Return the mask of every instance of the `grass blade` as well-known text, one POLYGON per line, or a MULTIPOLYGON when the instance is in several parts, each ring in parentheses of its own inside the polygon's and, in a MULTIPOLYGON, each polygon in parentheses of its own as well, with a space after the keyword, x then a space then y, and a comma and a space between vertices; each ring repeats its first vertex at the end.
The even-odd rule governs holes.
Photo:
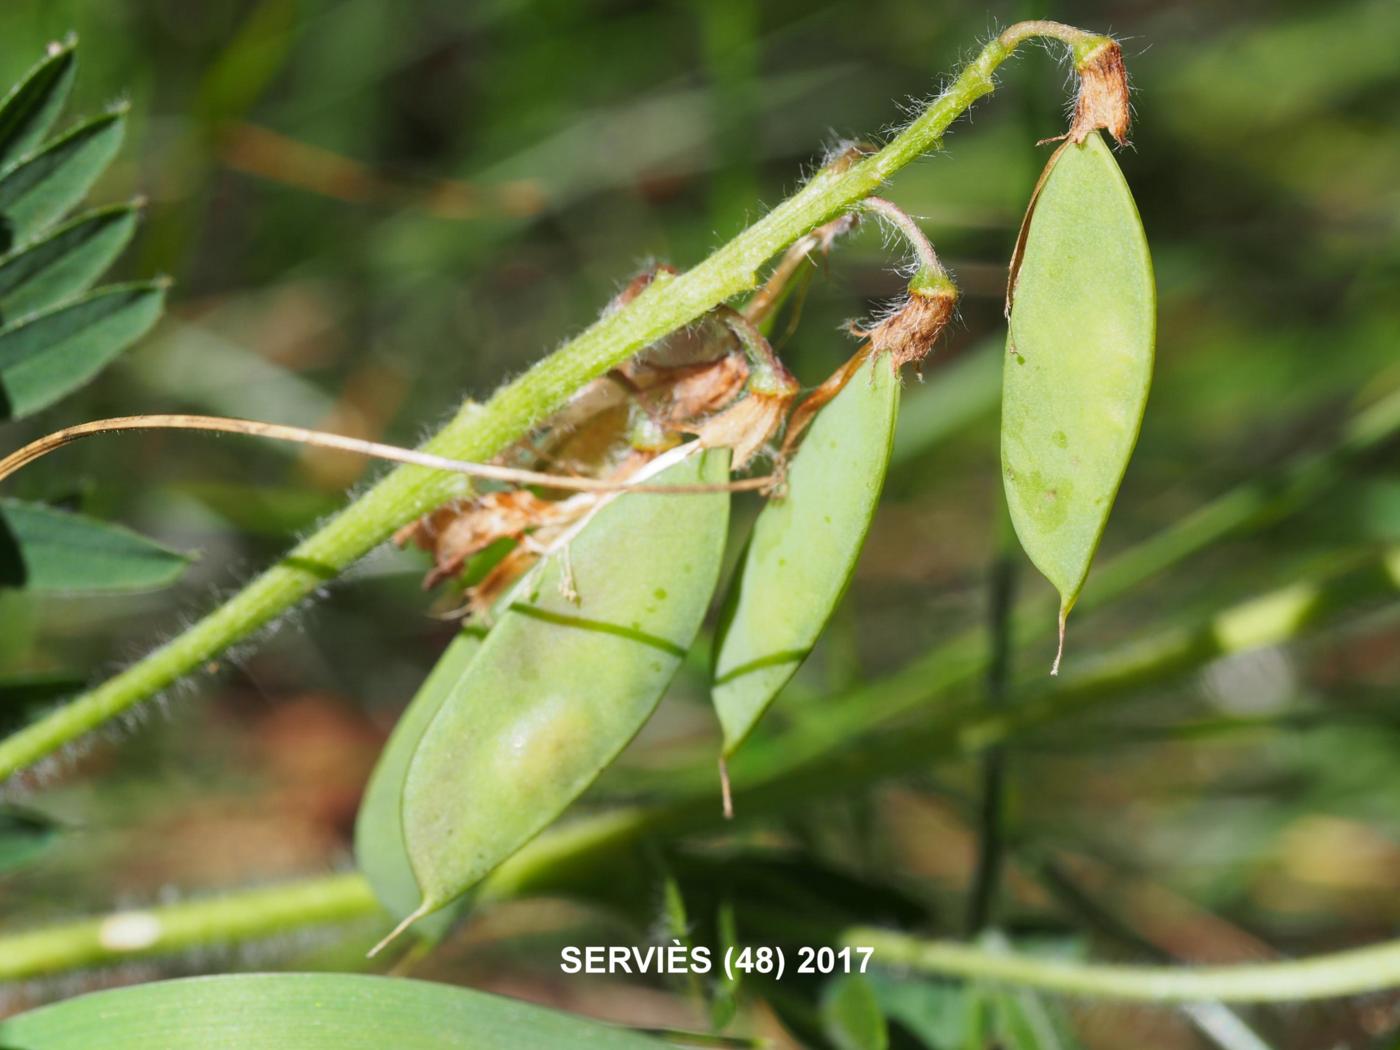
POLYGON ((60 835, 60 826, 45 816, 30 810, 10 806, 0 807, 0 875, 29 863, 49 848, 60 835))

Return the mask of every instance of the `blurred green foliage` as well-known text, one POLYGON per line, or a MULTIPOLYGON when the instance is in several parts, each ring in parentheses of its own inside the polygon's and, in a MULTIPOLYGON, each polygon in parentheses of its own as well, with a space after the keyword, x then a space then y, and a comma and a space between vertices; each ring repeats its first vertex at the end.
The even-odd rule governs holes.
MULTIPOLYGON (((1140 444, 1104 542, 1104 557, 1129 549, 1229 489, 1334 439, 1355 407, 1400 388, 1400 125, 1400 7, 1393 0, 1069 3, 1052 11, 936 0, 673 0, 663 3, 410 0, 12 0, 0 7, 0 79, 11 80, 71 29, 82 42, 73 113, 130 98, 130 137, 93 199, 150 198, 148 218, 116 276, 171 273, 170 318, 84 392, 0 433, 6 450, 57 426, 105 415, 182 410, 244 415, 411 444, 466 396, 481 396, 583 326, 648 259, 690 265, 791 189, 829 147, 889 126, 996 26, 1038 13, 1121 35, 1136 90, 1133 148, 1119 153, 1150 237, 1161 295, 1157 373, 1140 444)), ((1012 748, 1007 817, 1013 864, 999 916, 1006 929, 1097 936, 1100 953, 1142 957, 1032 877, 1042 854, 1063 859, 1090 897, 1167 955, 1222 962, 1365 942, 1400 923, 1400 739, 1393 699, 1400 681, 1400 617, 1394 602, 1357 609, 1305 644, 1248 652, 1124 696, 1012 748)), ((179 888, 225 886, 323 870, 343 860, 358 792, 385 731, 453 631, 429 616, 415 556, 385 551, 186 699, 82 759, 81 771, 42 795, 44 810, 82 828, 6 884, 0 924, 31 923, 179 888)), ((845 608, 760 735, 779 747, 786 718, 893 669, 984 618, 1000 508, 995 405, 1005 268, 1022 208, 1062 118, 1066 70, 1038 50, 1020 57, 940 152, 901 173, 886 194, 920 218, 963 289, 961 318, 906 399, 895 472, 845 608)), ((146 596, 79 600, 0 593, 0 671, 24 684, 95 673, 142 649, 289 544, 374 469, 334 454, 153 433, 90 441, 17 478, 6 494, 76 506, 203 556, 178 589, 146 596)), ((1400 537, 1400 479, 1393 440, 1357 463, 1315 502, 1190 558, 1072 625, 1067 668, 1400 537)), ((973 763, 958 761, 864 792, 821 798, 731 836, 917 899, 930 929, 958 930, 970 875, 978 787, 973 763)), ((683 996, 624 982, 558 991, 557 946, 607 934, 636 941, 593 911, 501 907, 441 952, 421 971, 632 1020, 673 1016, 683 996)), ((855 345, 838 327, 901 292, 895 259, 869 230, 840 245, 780 351, 806 383, 821 380, 855 345)), ((697 659, 599 797, 658 780, 719 742, 697 659)), ((1370 1046, 1396 1025, 1392 998, 1254 1017, 1274 1047, 1370 1046)), ((1180 1015, 1089 1005, 1070 1016, 1087 1046, 1213 1046, 1180 1015)), ((1041 638, 1014 649, 1018 675, 1042 676, 1051 653, 1041 638)), ((875 988, 911 1017, 941 992, 875 988)), ((820 1031, 820 992, 795 1009, 820 1031)), ((1040 598, 1049 588, 1023 571, 1021 592, 1040 598)), ((33 693, 11 691, 0 720, 33 693)), ((772 876, 791 895, 801 875, 772 876)))

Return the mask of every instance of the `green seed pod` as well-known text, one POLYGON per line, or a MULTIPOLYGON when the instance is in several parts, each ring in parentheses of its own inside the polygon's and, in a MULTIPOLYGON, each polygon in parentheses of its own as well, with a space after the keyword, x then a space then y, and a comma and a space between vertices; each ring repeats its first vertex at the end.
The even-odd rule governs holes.
POLYGON ((1004 486, 1015 530, 1030 559, 1060 592, 1061 648, 1065 619, 1080 593, 1137 438, 1150 385, 1155 338, 1155 287, 1147 243, 1132 196, 1109 148, 1095 131, 1079 145, 1067 142, 1052 157, 1027 215, 1009 294, 1009 338, 1004 373, 1001 443, 1004 486))
MULTIPOLYGON (((413 872, 424 896, 417 915, 435 911, 468 889, 556 818, 599 775, 646 722, 695 638, 716 585, 727 529, 729 497, 725 491, 680 494, 628 493, 609 499, 561 549, 545 557, 522 582, 467 669, 425 731, 408 768, 403 797, 403 833, 413 872)), ((699 452, 691 445, 658 458, 653 485, 724 485, 728 471, 728 451, 699 452)))
POLYGON ((846 589, 875 511, 889 460, 899 399, 900 383, 887 355, 871 355, 850 377, 842 390, 816 414, 789 466, 785 495, 771 500, 758 517, 735 582, 726 601, 716 645, 713 698, 724 736, 723 755, 732 755, 811 650, 846 589))
MULTIPOLYGON (((397 920, 402 920, 417 908, 423 897, 404 845, 402 817, 403 788, 407 770, 424 732, 461 679, 480 648, 485 634, 484 629, 468 626, 454 638, 399 719, 382 752, 369 781, 357 817, 355 831, 355 855, 358 864, 383 906, 397 920)), ((455 917, 455 909, 446 909, 417 924, 417 933, 430 939, 440 938, 455 917)))

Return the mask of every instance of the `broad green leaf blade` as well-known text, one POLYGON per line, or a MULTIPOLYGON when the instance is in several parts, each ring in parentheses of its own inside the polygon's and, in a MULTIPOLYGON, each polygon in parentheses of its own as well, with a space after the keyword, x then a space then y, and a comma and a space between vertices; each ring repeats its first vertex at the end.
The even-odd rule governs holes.
MULTIPOLYGON (((406 851, 403 834, 402 807, 405 775, 424 731, 465 674, 481 646, 484 630, 468 626, 454 638, 400 717, 372 773, 357 816, 355 832, 355 853, 357 862, 384 908, 398 921, 415 911, 423 897, 406 851)), ((421 935, 435 940, 455 917, 453 909, 446 909, 420 921, 414 928, 421 935)))
MULTIPOLYGON (((545 827, 588 787, 645 723, 694 640, 716 584, 726 533, 729 499, 725 492, 697 494, 628 493, 609 500, 567 545, 538 564, 492 629, 475 660, 425 732, 407 773, 402 824, 408 852, 429 913, 461 894, 545 827), (573 602, 563 593, 570 580, 579 600, 573 602)), ((654 479, 660 485, 722 484, 727 476, 728 451, 690 454, 654 479)))
POLYGON ((93 592, 153 589, 171 583, 187 566, 188 558, 125 528, 36 504, 0 498, 0 586, 51 592, 93 592))
POLYGON ((25 809, 8 806, 0 806, 0 875, 34 860, 51 846, 57 839, 60 833, 59 825, 44 815, 25 809))
POLYGON ((42 409, 89 381, 107 364, 152 327, 163 310, 166 282, 155 281, 105 287, 77 300, 0 329, 0 421, 19 418, 42 409))
POLYGON ((86 290, 108 267, 130 240, 138 222, 139 208, 132 203, 92 211, 58 228, 38 241, 0 258, 0 321, 6 322, 26 314, 50 308, 86 290))
POLYGON ((1068 143, 1054 156, 1030 213, 1010 313, 1008 351, 1004 365, 1001 447, 1005 491, 1016 532, 1030 559, 1060 592, 1062 620, 1079 595, 1133 449, 1145 409, 1154 357, 1155 289, 1147 243, 1132 196, 1112 154, 1097 132, 1079 146, 1068 143))
POLYGON ((835 1050, 887 1050, 889 1043, 888 1025, 874 990, 866 978, 858 974, 850 974, 833 979, 824 987, 820 1005, 821 1020, 824 1032, 835 1050))
POLYGON ((37 1050, 286 1050, 607 1050, 652 1050, 665 1045, 641 1035, 515 1000, 448 985, 408 979, 346 974, 232 974, 172 980, 90 993, 0 1021, 0 1046, 37 1050))
POLYGON ((82 199, 117 152, 125 130, 125 108, 87 122, 46 145, 39 151, 0 174, 0 247, 8 249, 26 242, 63 216, 82 199))
POLYGON ((858 369, 838 395, 817 414, 790 465, 786 495, 771 500, 758 517, 722 619, 716 649, 713 698, 724 736, 724 754, 732 754, 812 649, 847 588, 874 514, 889 462, 899 401, 899 380, 886 359, 873 357, 858 369))
POLYGON ((34 148, 46 133, 60 113, 73 83, 76 66, 74 44, 70 42, 53 47, 0 102, 0 172, 34 148))

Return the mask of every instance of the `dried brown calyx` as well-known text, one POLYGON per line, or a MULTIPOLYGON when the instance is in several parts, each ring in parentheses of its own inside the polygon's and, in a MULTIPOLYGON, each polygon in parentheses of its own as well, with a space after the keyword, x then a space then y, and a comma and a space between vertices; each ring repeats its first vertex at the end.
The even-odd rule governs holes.
POLYGON ((943 276, 912 285, 907 301, 888 317, 868 330, 855 329, 857 336, 868 339, 877 352, 889 354, 894 367, 921 361, 925 358, 955 312, 958 291, 950 279, 943 276))
POLYGON ((1066 136, 1071 142, 1080 143, 1096 129, 1106 130, 1120 145, 1126 143, 1131 121, 1128 79, 1120 45, 1116 41, 1106 39, 1079 56, 1076 67, 1079 83, 1071 126, 1066 136))
POLYGON ((430 588, 462 571, 469 559, 501 539, 523 540, 531 530, 572 520, 593 497, 588 496, 557 501, 546 500, 527 490, 521 489, 487 493, 469 501, 444 505, 397 532, 393 539, 400 547, 412 544, 430 553, 433 558, 433 567, 424 578, 424 589, 430 588))
POLYGON ((695 431, 702 445, 707 448, 726 447, 731 449, 731 469, 738 471, 743 469, 778 433, 796 394, 796 386, 788 393, 763 393, 751 389, 748 394, 727 408, 700 424, 695 431))
POLYGON ((795 378, 778 357, 767 340, 750 320, 731 308, 719 307, 714 315, 729 328, 743 349, 748 365, 748 376, 743 397, 693 429, 704 447, 727 447, 731 448, 731 470, 742 470, 760 450, 776 437, 800 388, 795 378))

